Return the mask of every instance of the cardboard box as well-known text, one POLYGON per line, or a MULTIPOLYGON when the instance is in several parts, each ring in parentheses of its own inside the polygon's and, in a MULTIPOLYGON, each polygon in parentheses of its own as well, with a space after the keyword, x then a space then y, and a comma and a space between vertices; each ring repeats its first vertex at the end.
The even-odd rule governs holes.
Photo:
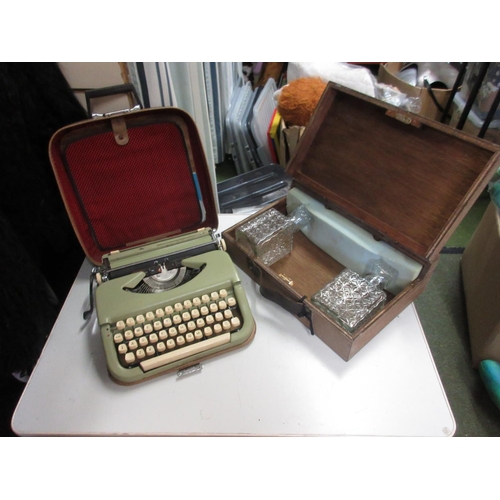
POLYGON ((467 313, 473 365, 476 369, 481 361, 488 359, 500 362, 500 309, 499 305, 500 289, 500 214, 495 204, 490 203, 481 221, 463 255, 461 262, 461 266, 467 313))
POLYGON ((305 129, 305 126, 292 126, 288 127, 284 125, 284 121, 282 119, 282 126, 280 129, 280 163, 285 169, 290 159, 291 159, 294 154, 297 147, 300 139, 305 129))
MULTIPOLYGON (((403 63, 395 62, 389 62, 379 67, 378 82, 395 87, 409 97, 419 97, 421 104, 421 109, 419 113, 421 115, 434 120, 440 121, 442 116, 442 112, 434 103, 431 96, 426 88, 415 86, 407 83, 400 79, 396 76, 403 66, 403 63)), ((442 90, 438 89, 433 89, 433 93, 436 99, 443 109, 445 108, 451 93, 451 89, 442 90)))

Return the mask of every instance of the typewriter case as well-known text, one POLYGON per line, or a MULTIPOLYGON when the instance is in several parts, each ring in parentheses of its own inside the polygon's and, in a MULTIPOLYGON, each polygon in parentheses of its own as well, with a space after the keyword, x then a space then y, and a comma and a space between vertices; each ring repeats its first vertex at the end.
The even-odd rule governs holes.
POLYGON ((500 162, 499 146, 473 137, 436 122, 329 82, 287 168, 287 173, 293 177, 292 185, 368 232, 374 240, 385 242, 422 266, 417 278, 396 295, 390 294, 385 306, 351 334, 311 302, 312 296, 340 273, 345 267, 310 241, 301 231, 294 234, 292 253, 269 266, 238 243, 235 230, 272 207, 287 215, 286 198, 281 199, 224 232, 227 249, 235 263, 260 285, 261 294, 289 311, 344 360, 348 361, 423 292, 437 264, 442 247, 484 189, 500 162))
MULTIPOLYGON (((64 127, 54 134, 49 145, 49 155, 62 197, 76 234, 87 257, 94 265, 101 266, 106 259, 122 252, 138 252, 135 258, 141 261, 141 251, 163 246, 168 254, 170 243, 176 249, 179 241, 182 248, 212 239, 208 245, 222 249, 222 243, 215 233, 218 226, 217 208, 208 167, 197 128, 191 117, 181 109, 171 107, 144 109, 90 119, 64 127)), ((236 346, 213 349, 196 358, 197 363, 228 350, 245 345, 253 339, 255 325, 252 317, 252 333, 236 346)), ((197 364, 191 361, 179 362, 168 370, 154 369, 151 376, 197 364)), ((140 382, 142 378, 121 379, 109 371, 115 382, 126 384, 140 382)), ((96 303, 99 290, 99 285, 96 290, 96 303)), ((110 350, 105 341, 105 351, 110 350)))

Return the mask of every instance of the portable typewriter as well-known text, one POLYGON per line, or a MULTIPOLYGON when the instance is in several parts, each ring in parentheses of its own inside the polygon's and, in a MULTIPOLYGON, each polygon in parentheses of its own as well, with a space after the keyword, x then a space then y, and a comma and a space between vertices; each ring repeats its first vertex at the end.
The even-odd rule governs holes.
POLYGON ((49 148, 50 158, 65 205, 79 240, 88 258, 95 266, 92 272, 90 289, 91 309, 84 314, 91 317, 95 287, 95 304, 110 376, 118 383, 131 384, 165 373, 190 367, 206 359, 246 345, 252 340, 255 333, 255 322, 234 265, 216 231, 218 225, 217 212, 208 168, 196 126, 188 114, 178 108, 152 108, 87 120, 61 129, 52 136, 49 148))

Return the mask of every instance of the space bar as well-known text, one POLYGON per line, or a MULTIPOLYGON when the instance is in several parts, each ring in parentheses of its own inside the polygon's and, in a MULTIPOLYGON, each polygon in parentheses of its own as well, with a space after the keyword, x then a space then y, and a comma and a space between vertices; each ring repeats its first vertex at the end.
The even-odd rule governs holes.
POLYGON ((230 333, 228 332, 217 336, 176 350, 171 352, 168 352, 159 356, 148 359, 141 362, 140 365, 144 372, 157 368, 205 351, 207 350, 230 342, 230 333))

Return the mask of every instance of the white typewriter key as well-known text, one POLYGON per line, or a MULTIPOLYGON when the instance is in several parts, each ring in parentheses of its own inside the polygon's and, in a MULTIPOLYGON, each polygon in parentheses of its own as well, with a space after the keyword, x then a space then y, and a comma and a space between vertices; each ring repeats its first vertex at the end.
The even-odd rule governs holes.
POLYGON ((212 328, 210 327, 205 327, 204 330, 204 334, 206 337, 210 337, 213 333, 212 328))
POLYGON ((223 310, 227 308, 227 304, 226 301, 222 300, 220 302, 219 300, 218 306, 220 310, 223 310))
POLYGON ((217 324, 214 324, 213 329, 214 333, 217 334, 222 332, 222 327, 219 323, 215 323, 217 324))
POLYGON ((196 297, 192 299, 193 306, 197 307, 201 305, 201 299, 198 297, 196 297))
POLYGON ((178 326, 178 330, 179 334, 185 334, 187 330, 187 328, 185 324, 181 324, 178 326))
POLYGON ((125 362, 129 364, 133 363, 135 361, 135 357, 134 353, 130 352, 128 352, 125 356, 125 362))
POLYGON ((180 315, 176 315, 172 317, 174 325, 175 324, 179 324, 182 323, 182 319, 180 315))
POLYGON ((198 328, 201 328, 205 326, 205 320, 203 318, 199 318, 198 320, 197 318, 196 324, 198 328))
POLYGON ((166 344, 167 348, 169 349, 173 349, 176 345, 175 341, 172 339, 168 339, 168 340, 166 344))
POLYGON ((116 328, 120 330, 125 329, 125 322, 120 320, 116 324, 116 328))
POLYGON ((139 323, 139 324, 144 323, 145 319, 143 315, 141 314, 136 317, 136 322, 139 323))
POLYGON ((172 306, 166 306, 165 309, 165 313, 170 315, 171 314, 175 311, 173 310, 172 306))
POLYGON ((163 310, 164 309, 158 309, 155 311, 156 317, 160 318, 164 316, 165 314, 163 310))
POLYGON ((214 321, 215 321, 213 316, 212 315, 208 315, 205 319, 207 324, 210 325, 214 323, 214 321))
POLYGON ((128 350, 127 345, 125 344, 120 344, 118 347, 118 352, 121 354, 125 354, 128 350))
POLYGON ((158 331, 162 329, 163 326, 161 321, 155 321, 153 325, 154 330, 158 331))
POLYGON ((163 323, 164 327, 169 328, 167 327, 171 327, 173 323, 172 322, 171 318, 165 318, 163 321, 163 323))
POLYGON ((231 320, 231 324, 233 328, 238 328, 240 325, 241 324, 239 318, 237 317, 233 317, 231 320))
POLYGON ((190 331, 192 331, 196 329, 196 323, 193 321, 189 321, 187 324, 187 329, 190 331))
POLYGON ((236 304, 236 299, 233 297, 228 297, 227 302, 228 306, 230 307, 234 307, 236 304))
POLYGON ((194 333, 194 337, 196 340, 200 340, 203 336, 203 335, 202 331, 198 329, 194 333))
POLYGON ((130 317, 126 319, 126 325, 130 327, 135 325, 135 319, 131 317, 130 317))
POLYGON ((154 313, 150 311, 146 313, 145 317, 147 321, 152 321, 155 317, 154 313))
POLYGON ((226 319, 230 319, 233 315, 231 310, 230 309, 226 309, 225 311, 224 309, 224 316, 226 319))
POLYGON ((171 327, 168 332, 170 337, 174 337, 176 336, 178 332, 177 333, 177 328, 175 327, 171 327))
POLYGON ((177 312, 178 312, 182 311, 183 307, 184 306, 180 303, 176 303, 174 306, 174 310, 177 312))
POLYGON ((124 333, 124 337, 126 340, 130 340, 132 339, 134 335, 132 330, 126 330, 124 333))
POLYGON ((192 309, 191 312, 191 317, 194 319, 196 319, 200 317, 200 311, 197 309, 192 309))
POLYGON ((219 295, 217 291, 216 293, 215 291, 211 293, 211 298, 212 300, 216 300, 219 299, 219 295))
POLYGON ((189 309, 191 308, 193 304, 192 304, 191 300, 185 300, 183 303, 185 309, 189 309))
POLYGON ((219 291, 219 295, 222 299, 223 298, 227 297, 228 293, 226 289, 222 289, 219 291))
POLYGON ((141 359, 145 357, 145 351, 143 349, 139 349, 136 351, 136 355, 138 359, 141 359))
POLYGON ((168 336, 167 331, 165 330, 161 330, 158 334, 160 340, 165 340, 168 336))
POLYGON ((155 348, 153 346, 149 345, 146 349, 146 354, 149 356, 153 356, 155 353, 155 348))
POLYGON ((128 345, 128 346, 130 350, 134 350, 138 348, 138 344, 136 340, 131 340, 128 345))
POLYGON ((176 338, 176 342, 178 346, 181 346, 185 344, 185 340, 184 336, 181 335, 176 338))
POLYGON ((223 321, 224 317, 222 313, 221 312, 217 312, 215 315, 215 321, 219 322, 223 321))
POLYGON ((164 352, 166 350, 166 346, 164 342, 159 342, 157 345, 157 351, 160 352, 164 352))
POLYGON ((201 300, 203 303, 207 303, 210 302, 210 298, 209 295, 205 294, 203 296, 202 294, 201 300))
POLYGON ((114 335, 114 342, 118 344, 121 344, 119 343, 123 342, 123 338, 122 334, 118 333, 114 335))
POLYGON ((186 341, 189 343, 193 342, 194 341, 194 337, 193 333, 187 333, 185 337, 186 341))
POLYGON ((150 343, 154 343, 158 342, 158 335, 155 333, 154 333, 150 335, 149 338, 150 343))
POLYGON ((148 334, 152 332, 153 330, 153 326, 150 324, 145 324, 144 327, 144 333, 148 334))
POLYGON ((200 311, 201 315, 206 316, 208 313, 209 315, 209 310, 207 306, 202 306, 200 309, 200 311))
POLYGON ((186 312, 182 313, 182 319, 184 322, 188 322, 191 318, 191 314, 189 312, 186 312))
POLYGON ((230 321, 226 320, 222 323, 222 326, 224 330, 229 330, 231 329, 231 325, 230 321))
POLYGON ((216 303, 211 303, 213 304, 210 304, 209 308, 211 313, 214 313, 218 311, 218 307, 216 303))
POLYGON ((147 346, 149 342, 147 337, 145 336, 143 336, 139 338, 139 345, 142 347, 147 346))
POLYGON ((136 337, 139 337, 143 335, 144 333, 142 327, 137 327, 134 329, 134 333, 136 337))

